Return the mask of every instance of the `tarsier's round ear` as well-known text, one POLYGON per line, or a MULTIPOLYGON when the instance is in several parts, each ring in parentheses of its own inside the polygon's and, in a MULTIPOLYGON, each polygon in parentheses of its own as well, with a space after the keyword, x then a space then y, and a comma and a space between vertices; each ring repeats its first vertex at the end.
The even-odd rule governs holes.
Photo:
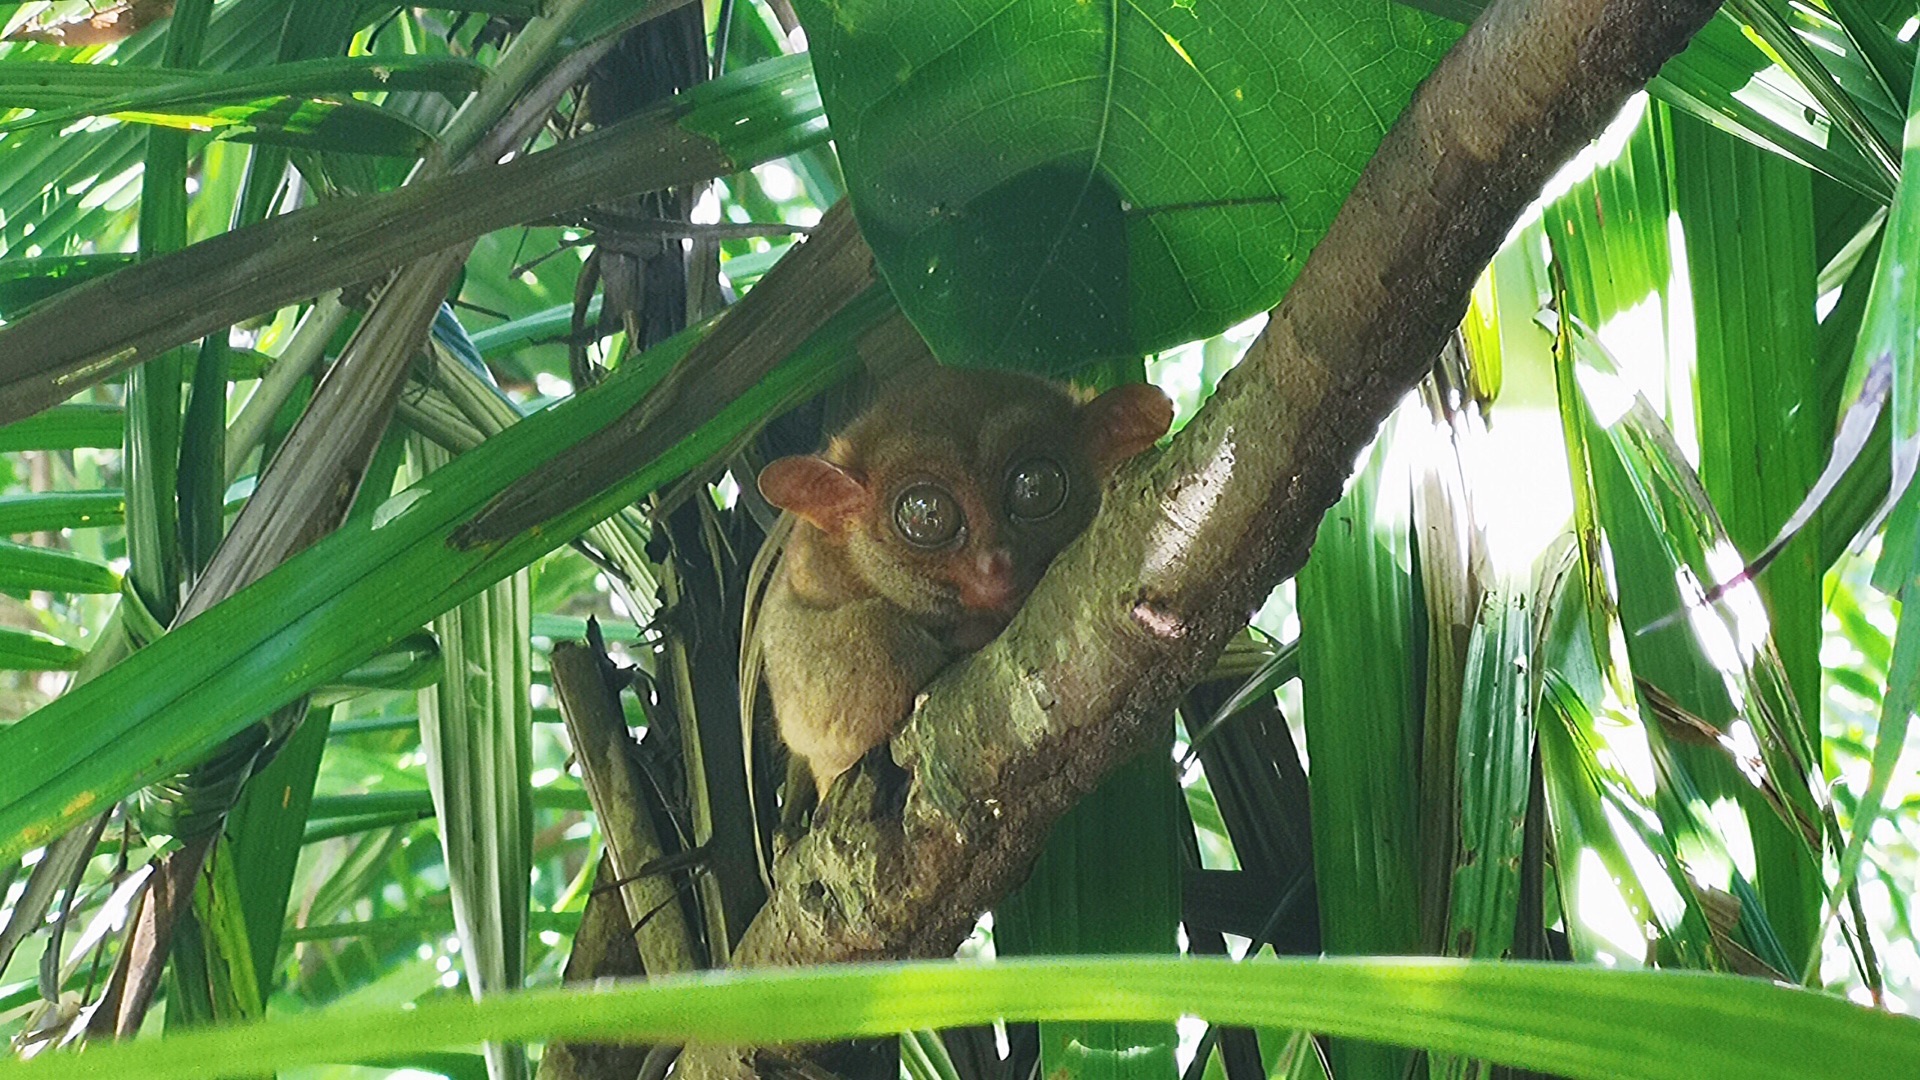
POLYGON ((820 529, 830 532, 840 532, 852 517, 866 508, 869 497, 863 481, 850 471, 821 457, 809 455, 781 458, 770 463, 759 472, 758 485, 761 494, 773 505, 792 512, 820 529))
POLYGON ((1080 407, 1080 434, 1085 448, 1102 476, 1149 447, 1168 431, 1173 418, 1173 405, 1165 393, 1150 383, 1118 385, 1080 407))

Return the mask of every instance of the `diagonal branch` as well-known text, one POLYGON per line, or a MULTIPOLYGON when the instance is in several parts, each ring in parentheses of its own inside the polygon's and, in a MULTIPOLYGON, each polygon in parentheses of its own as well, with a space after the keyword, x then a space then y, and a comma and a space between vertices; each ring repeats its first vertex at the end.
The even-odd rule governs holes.
MULTIPOLYGON (((1260 339, 1198 416, 1157 460, 1124 473, 1088 534, 1060 558, 1004 636, 933 684, 892 751, 913 777, 902 809, 869 814, 848 804, 878 798, 872 781, 860 780, 783 860, 775 891, 738 951, 740 963, 779 964, 950 954, 981 912, 1018 884, 1056 818, 1140 745, 1148 724, 1198 677, 1271 589, 1302 566, 1318 523, 1381 421, 1426 369, 1464 312, 1471 284, 1546 178, 1604 125, 1716 10, 1716 0, 1499 0, 1454 48, 1398 120, 1260 339)), ((743 1051, 695 1046, 682 1060, 683 1076, 738 1075, 749 1069, 743 1051)))

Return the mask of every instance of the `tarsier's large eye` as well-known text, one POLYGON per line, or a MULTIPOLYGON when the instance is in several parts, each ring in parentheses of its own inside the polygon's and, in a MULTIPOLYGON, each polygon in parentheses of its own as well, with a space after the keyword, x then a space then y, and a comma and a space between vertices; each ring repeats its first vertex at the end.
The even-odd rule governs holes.
POLYGON ((964 523, 964 516, 954 496, 943 488, 929 483, 921 483, 908 488, 899 497, 894 510, 894 521, 897 529, 908 542, 918 547, 933 548, 947 544, 959 533, 964 523))
POLYGON ((1065 504, 1068 486, 1065 471, 1057 462, 1046 458, 1033 458, 1019 464, 1009 476, 1006 497, 1007 510, 1014 519, 1034 521, 1050 516, 1065 504))

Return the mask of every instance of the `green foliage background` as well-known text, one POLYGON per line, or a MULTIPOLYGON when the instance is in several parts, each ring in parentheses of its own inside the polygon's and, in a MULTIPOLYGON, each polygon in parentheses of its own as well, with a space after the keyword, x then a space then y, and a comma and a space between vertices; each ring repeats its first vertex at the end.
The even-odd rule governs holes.
POLYGON ((21 1075, 343 1074, 352 1061, 459 1076, 530 1074, 545 1039, 828 1038, 903 1032, 901 1066, 916 1080, 976 1080, 1006 1069, 1154 1077, 1484 1075, 1489 1060, 1572 1076, 1811 1076, 1920 1068, 1915 931, 1920 798, 1908 745, 1920 650, 1902 602, 1914 577, 1920 187, 1912 160, 1915 6, 1894 0, 1734 1, 1520 223, 1480 283, 1458 347, 1388 426, 1323 528, 1311 563, 1182 704, 1167 741, 1062 823, 1032 884, 981 923, 962 956, 1036 956, 1035 967, 946 965, 686 981, 596 995, 554 991, 589 899, 606 826, 576 775, 547 656, 595 619, 614 656, 638 672, 621 708, 637 734, 689 963, 718 966, 760 897, 742 791, 728 641, 765 509, 740 490, 758 461, 809 448, 856 400, 856 342, 899 307, 944 360, 1104 379, 1149 375, 1191 416, 1254 336, 1399 109, 1475 3, 797 3, 805 38, 785 32, 777 5, 478 1, 455 7, 194 0, 122 41, 78 46, 28 38, 92 10, 65 2, 0 5, 0 402, 15 410, 0 431, 0 668, 0 1022, 21 1053, 44 1050, 106 986, 149 861, 200 841, 212 846, 143 1041, 17 1067, 21 1075), (688 365, 725 300, 750 291, 845 194, 886 279, 745 378, 688 365), (651 396, 696 385, 716 400, 645 429, 662 448, 513 539, 465 547, 448 538, 493 499, 651 396), (617 42, 647 78, 677 62, 700 76, 623 112, 566 59, 617 42), (608 250, 683 268, 671 315, 578 329, 623 298, 608 250), (521 169, 461 175, 454 163, 518 115, 521 169), (326 370, 361 403, 317 432, 295 428, 326 370), (1757 584, 1698 602, 1779 536, 1785 543, 1757 584), (73 399, 25 415, 52 370, 73 399), (317 253, 292 241, 312 222, 342 242, 317 253), (662 177, 713 181, 648 203, 662 177), (361 278, 412 260, 377 296, 361 278))

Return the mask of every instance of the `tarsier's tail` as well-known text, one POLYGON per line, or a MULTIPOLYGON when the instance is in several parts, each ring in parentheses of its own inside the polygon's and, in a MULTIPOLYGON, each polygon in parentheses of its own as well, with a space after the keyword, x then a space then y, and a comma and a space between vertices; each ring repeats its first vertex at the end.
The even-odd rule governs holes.
POLYGON ((766 537, 748 571, 743 613, 738 679, 742 756, 748 800, 755 817, 754 835, 757 864, 764 884, 771 890, 771 855, 758 823, 763 817, 755 779, 754 746, 755 722, 764 674, 764 653, 757 629, 759 610, 779 559, 794 529, 796 518, 792 513, 782 513, 766 537))

